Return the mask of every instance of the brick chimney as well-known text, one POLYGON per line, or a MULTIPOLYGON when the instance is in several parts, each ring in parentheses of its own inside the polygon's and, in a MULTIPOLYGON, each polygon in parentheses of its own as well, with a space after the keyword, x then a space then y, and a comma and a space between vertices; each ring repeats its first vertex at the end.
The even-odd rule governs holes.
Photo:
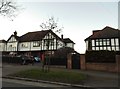
POLYGON ((17 36, 17 32, 15 30, 14 35, 15 36, 17 36))
POLYGON ((61 36, 61 39, 63 39, 63 33, 61 36))

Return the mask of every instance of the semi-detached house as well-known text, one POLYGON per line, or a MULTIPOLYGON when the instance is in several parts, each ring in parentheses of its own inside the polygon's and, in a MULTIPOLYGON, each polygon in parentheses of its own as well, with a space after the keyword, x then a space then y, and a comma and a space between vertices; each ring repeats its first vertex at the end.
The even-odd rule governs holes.
POLYGON ((13 35, 10 36, 8 40, 4 42, 2 41, 0 41, 0 51, 2 51, 3 53, 3 46, 1 45, 4 45, 4 52, 5 52, 9 54, 9 53, 13 52, 19 54, 34 55, 32 56, 38 55, 40 56, 46 52, 52 51, 50 52, 55 53, 53 52, 57 50, 58 49, 59 49, 63 47, 70 47, 74 49, 74 45, 75 43, 71 40, 68 38, 65 39, 61 38, 55 34, 52 30, 43 30, 41 31, 29 32, 21 36, 17 36, 17 32, 15 31, 13 35))
POLYGON ((116 51, 120 51, 120 30, 107 26, 101 30, 94 30, 92 35, 91 35, 87 38, 85 39, 86 45, 86 51, 96 51, 103 50, 116 51))

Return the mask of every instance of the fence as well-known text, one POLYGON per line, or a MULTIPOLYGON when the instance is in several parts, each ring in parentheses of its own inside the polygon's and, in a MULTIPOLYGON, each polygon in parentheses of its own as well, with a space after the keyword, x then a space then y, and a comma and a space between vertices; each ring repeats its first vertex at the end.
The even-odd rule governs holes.
POLYGON ((68 65, 67 64, 67 58, 52 58, 48 59, 50 58, 45 58, 45 62, 44 63, 50 62, 48 63, 51 65, 64 66, 68 65))
POLYGON ((5 63, 22 63, 22 58, 21 57, 17 57, 7 56, 2 56, 2 62, 5 63))

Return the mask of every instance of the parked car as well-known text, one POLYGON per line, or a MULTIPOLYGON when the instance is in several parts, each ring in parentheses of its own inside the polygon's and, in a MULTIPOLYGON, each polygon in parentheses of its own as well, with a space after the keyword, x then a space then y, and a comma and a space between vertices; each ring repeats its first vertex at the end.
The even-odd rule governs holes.
POLYGON ((41 59, 39 58, 41 57, 35 56, 34 57, 34 61, 36 62, 40 62, 41 59))
POLYGON ((21 64, 23 65, 31 63, 34 64, 34 60, 33 57, 29 57, 24 55, 21 56, 22 60, 22 63, 21 64))

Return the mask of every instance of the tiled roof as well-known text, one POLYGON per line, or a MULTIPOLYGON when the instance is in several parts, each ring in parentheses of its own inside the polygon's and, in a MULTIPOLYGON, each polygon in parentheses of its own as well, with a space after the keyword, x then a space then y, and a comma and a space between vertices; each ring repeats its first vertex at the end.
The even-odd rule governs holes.
POLYGON ((72 40, 68 38, 64 38, 63 41, 66 43, 74 43, 75 44, 72 40))
POLYGON ((0 40, 0 43, 6 43, 6 41, 4 40, 0 40))
POLYGON ((120 30, 112 28, 108 26, 107 26, 101 30, 99 30, 93 31, 93 34, 87 38, 86 37, 85 41, 89 39, 95 39, 99 38, 97 39, 104 38, 116 38, 120 37, 120 30))
POLYGON ((43 30, 41 31, 29 32, 25 34, 20 37, 20 42, 26 42, 33 41, 37 41, 42 40, 45 36, 46 35, 50 32, 58 39, 61 40, 63 40, 55 34, 52 30, 43 30))
POLYGON ((23 42, 36 41, 41 40, 49 31, 50 30, 46 30, 42 31, 38 31, 34 32, 29 32, 25 34, 20 37, 20 41, 23 42))
POLYGON ((22 42, 26 42, 35 41, 39 41, 43 39, 49 32, 56 37, 56 39, 60 40, 66 43, 75 43, 73 41, 68 38, 67 38, 63 40, 58 36, 51 30, 41 30, 43 31, 39 31, 29 32, 21 36, 18 36, 14 34, 15 35, 11 35, 7 41, 10 41, 8 40, 12 38, 10 37, 15 37, 17 41, 22 42))

